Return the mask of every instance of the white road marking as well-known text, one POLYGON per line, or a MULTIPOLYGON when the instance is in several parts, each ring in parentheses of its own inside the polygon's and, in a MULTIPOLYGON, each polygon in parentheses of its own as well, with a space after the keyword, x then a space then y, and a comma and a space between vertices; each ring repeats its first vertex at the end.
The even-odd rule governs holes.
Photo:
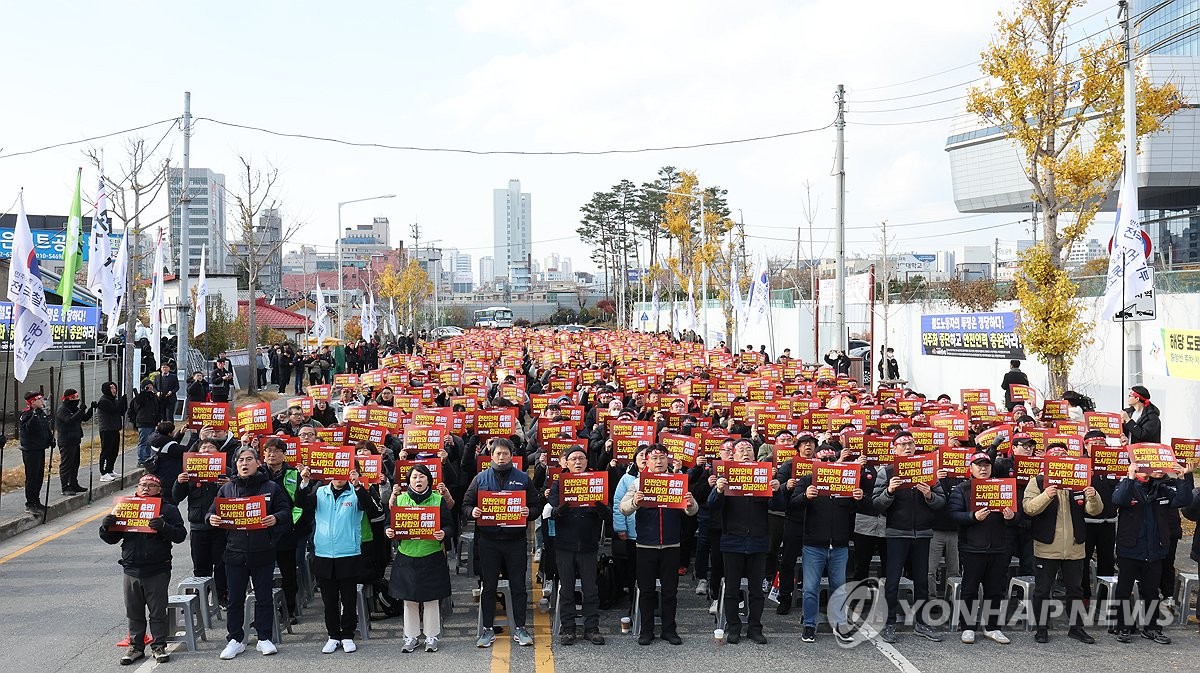
POLYGON ((921 673, 920 669, 909 660, 892 645, 883 641, 876 630, 868 624, 864 623, 859 627, 867 636, 871 644, 894 666, 902 673, 921 673))

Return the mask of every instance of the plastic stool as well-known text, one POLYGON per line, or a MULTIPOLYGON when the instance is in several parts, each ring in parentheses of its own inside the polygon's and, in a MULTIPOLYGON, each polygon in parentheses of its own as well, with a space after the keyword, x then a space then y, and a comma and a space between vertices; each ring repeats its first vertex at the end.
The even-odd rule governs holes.
MULTIPOLYGON (((497 592, 504 596, 505 602, 505 616, 503 619, 504 625, 512 625, 512 620, 511 616, 514 608, 513 603, 509 580, 503 579, 498 581, 497 592)), ((485 600, 496 600, 496 596, 487 596, 481 595, 479 605, 477 609, 477 633, 481 633, 484 627, 483 620, 482 607, 485 600)), ((501 619, 498 614, 494 619, 493 625, 488 625, 494 627, 501 619)))
POLYGON ((199 595, 193 593, 172 595, 168 596, 167 617, 170 631, 167 637, 167 642, 183 642, 189 652, 195 652, 197 648, 197 634, 201 640, 207 641, 199 595), (183 628, 183 635, 178 637, 176 628, 182 623, 183 628))
POLYGON ((1177 624, 1182 625, 1186 625, 1189 612, 1189 608, 1191 596, 1193 592, 1197 592, 1197 614, 1200 615, 1200 574, 1179 572, 1177 576, 1179 585, 1179 594, 1177 598, 1178 607, 1177 612, 1177 624))
MULTIPOLYGON (((633 606, 632 621, 632 628, 631 633, 640 634, 640 626, 641 622, 640 617, 640 601, 641 591, 640 587, 636 587, 633 606)), ((655 586, 659 616, 661 617, 661 580, 655 579, 655 586)))
MULTIPOLYGON (((716 628, 725 629, 727 625, 725 598, 725 588, 726 582, 722 578, 720 586, 720 593, 718 597, 718 612, 716 618, 716 628)), ((741 578, 738 592, 739 598, 746 596, 743 600, 748 601, 748 582, 745 578, 741 578)))
MULTIPOLYGON (((561 587, 561 580, 555 579, 552 586, 552 592, 550 605, 554 612, 552 619, 552 635, 557 636, 561 630, 561 610, 558 602, 562 600, 561 587)), ((574 601, 574 591, 583 591, 582 580, 576 577, 574 589, 569 595, 571 601, 574 601)), ((576 622, 575 626, 578 627, 578 621, 584 616, 576 612, 576 622)))
MULTIPOLYGON (((290 615, 288 611, 282 589, 273 587, 272 592, 273 608, 272 613, 272 642, 280 642, 282 633, 281 624, 286 625, 286 629, 289 634, 293 633, 290 623, 290 615)), ((244 629, 248 634, 253 626, 254 614, 255 592, 248 592, 246 596, 244 629)))
POLYGON ((221 619, 221 609, 215 587, 215 580, 211 577, 187 577, 179 582, 178 589, 179 594, 198 594, 202 609, 201 614, 203 618, 204 628, 212 629, 213 618, 221 619))
POLYGON ((1025 611, 1025 631, 1034 630, 1036 620, 1033 617, 1033 604, 1032 595, 1035 582, 1033 576, 1017 576, 1010 579, 1006 595, 1005 613, 1007 613, 1008 606, 1008 602, 1012 600, 1017 592, 1021 591, 1021 604, 1025 611))
POLYGON ((906 594, 909 596, 910 601, 915 602, 915 586, 912 579, 905 577, 900 577, 898 584, 897 597, 906 594))
POLYGON ((950 604, 951 618, 950 630, 957 630, 959 626, 962 614, 962 576, 955 576, 946 579, 946 583, 944 596, 946 601, 950 604))
POLYGON ((363 640, 368 640, 370 631, 369 614, 370 597, 372 594, 372 588, 370 585, 358 584, 356 588, 356 599, 358 618, 358 629, 360 636, 363 640))

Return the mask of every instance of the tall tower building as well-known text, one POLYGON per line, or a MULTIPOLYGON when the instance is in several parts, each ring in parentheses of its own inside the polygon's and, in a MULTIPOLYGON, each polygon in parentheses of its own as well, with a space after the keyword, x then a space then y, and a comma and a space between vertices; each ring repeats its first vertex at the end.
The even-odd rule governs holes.
MULTIPOLYGON (((228 266, 227 250, 225 176, 204 168, 189 168, 188 182, 189 246, 189 271, 198 274, 202 249, 207 246, 207 265, 210 272, 225 272, 228 266)), ((182 192, 182 168, 171 168, 169 175, 169 203, 174 204, 170 217, 171 254, 177 254, 181 241, 182 204, 180 199, 182 192)), ((178 271, 178 257, 170 264, 178 271)))
POLYGON ((510 180, 506 189, 493 189, 494 221, 494 269, 496 278, 504 278, 512 292, 527 292, 530 287, 532 243, 531 230, 531 194, 521 192, 520 180, 510 180))
POLYGON ((484 256, 479 259, 479 286, 493 283, 495 279, 495 271, 494 258, 491 256, 484 256))

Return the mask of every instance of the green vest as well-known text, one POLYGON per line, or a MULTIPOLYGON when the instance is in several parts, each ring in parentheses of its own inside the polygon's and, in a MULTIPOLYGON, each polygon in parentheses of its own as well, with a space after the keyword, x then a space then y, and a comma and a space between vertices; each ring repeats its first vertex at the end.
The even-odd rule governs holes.
POLYGON ((293 524, 297 523, 303 514, 303 509, 296 503, 296 495, 299 489, 300 477, 299 471, 289 466, 285 468, 284 474, 282 479, 284 487, 292 501, 294 505, 292 510, 293 524))
POLYGON ((373 541, 373 531, 370 520, 365 511, 362 513, 361 520, 361 542, 365 544, 373 541))
MULTIPOLYGON (((440 552, 443 548, 443 542, 436 540, 409 539, 399 541, 398 552, 412 558, 420 558, 440 552)), ((404 507, 437 507, 440 511, 441 503, 441 495, 435 491, 423 502, 418 504, 411 499, 407 491, 405 491, 395 499, 394 505, 404 507)), ((443 527, 447 522, 441 522, 443 527)))

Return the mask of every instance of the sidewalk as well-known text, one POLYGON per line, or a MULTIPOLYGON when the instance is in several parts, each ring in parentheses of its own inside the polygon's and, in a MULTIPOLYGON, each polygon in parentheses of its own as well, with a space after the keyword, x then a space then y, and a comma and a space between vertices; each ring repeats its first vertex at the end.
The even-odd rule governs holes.
MULTIPOLYGON (((137 466, 137 443, 135 438, 127 441, 125 451, 117 456, 116 471, 124 475, 123 479, 111 482, 101 482, 96 460, 98 453, 98 443, 94 455, 89 455, 87 448, 83 450, 78 478, 79 482, 83 487, 92 489, 89 493, 72 496, 63 496, 57 473, 48 475, 50 485, 48 502, 46 498, 46 485, 44 481, 39 498, 49 507, 46 520, 52 520, 87 505, 89 501, 110 500, 113 495, 123 490, 131 489, 145 470, 137 466)), ((0 494, 0 540, 5 540, 41 524, 42 518, 31 515, 25 509, 24 489, 19 488, 0 494)), ((5 449, 0 472, 20 466, 23 461, 18 443, 11 436, 5 449)), ((287 398, 281 397, 272 402, 272 414, 277 413, 285 408, 287 398)), ((90 440, 90 422, 84 426, 85 441, 90 440)), ((59 460, 58 453, 55 449, 52 468, 56 470, 59 460)))

